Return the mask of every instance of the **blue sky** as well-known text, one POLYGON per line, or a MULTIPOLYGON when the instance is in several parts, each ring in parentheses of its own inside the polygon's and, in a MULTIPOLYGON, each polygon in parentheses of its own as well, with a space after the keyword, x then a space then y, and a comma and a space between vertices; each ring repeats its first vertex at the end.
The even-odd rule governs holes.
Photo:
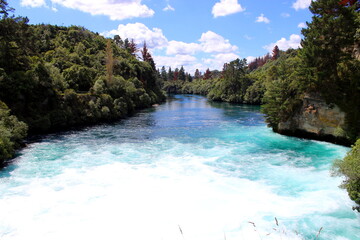
POLYGON ((92 31, 97 32, 107 37, 111 37, 115 34, 119 34, 123 38, 133 38, 140 46, 145 40, 152 53, 158 68, 164 65, 174 68, 184 66, 191 74, 197 68, 204 72, 207 68, 221 70, 223 63, 239 58, 253 59, 253 57, 262 56, 271 51, 275 44, 282 50, 298 47, 301 39, 301 29, 307 21, 311 21, 311 14, 308 8, 312 0, 168 0, 9 0, 9 5, 16 9, 15 14, 28 17, 31 24, 45 23, 68 26, 73 25, 83 26, 92 31))

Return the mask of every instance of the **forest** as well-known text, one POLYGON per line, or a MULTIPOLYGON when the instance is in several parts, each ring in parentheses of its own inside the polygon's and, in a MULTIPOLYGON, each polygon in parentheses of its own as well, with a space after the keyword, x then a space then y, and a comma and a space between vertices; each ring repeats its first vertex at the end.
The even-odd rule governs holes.
POLYGON ((136 54, 139 50, 133 41, 116 36, 112 39, 107 39, 82 27, 75 26, 65 27, 46 25, 29 25, 27 17, 14 17, 13 10, 6 1, 1 1, 0 42, 0 158, 2 162, 14 156, 15 150, 22 144, 22 140, 28 135, 68 129, 73 127, 120 119, 132 114, 138 109, 145 108, 162 101, 166 98, 159 86, 154 62, 145 44, 141 51, 141 60, 136 54))
POLYGON ((267 124, 276 132, 279 123, 291 118, 301 105, 305 94, 312 93, 318 94, 329 104, 336 104, 346 115, 346 128, 341 130, 349 143, 354 144, 353 149, 343 160, 335 161, 333 173, 346 176, 343 186, 349 192, 350 198, 360 205, 360 140, 356 141, 360 135, 360 28, 359 1, 320 0, 311 2, 310 10, 314 17, 302 31, 303 37, 301 48, 281 51, 276 45, 271 53, 247 63, 245 59, 236 59, 224 65, 221 71, 207 69, 203 74, 198 70, 193 74, 187 73, 183 67, 174 69, 162 67, 158 70, 144 42, 140 57, 136 57, 137 46, 133 41, 116 36, 112 39, 107 39, 82 27, 76 26, 66 27, 47 25, 29 25, 27 17, 14 17, 12 8, 3 0, 0 4, 0 147, 0 163, 14 156, 15 150, 21 146, 23 140, 27 135, 62 130, 72 127, 120 119, 130 115, 139 109, 148 107, 165 99, 163 90, 169 93, 197 94, 206 95, 210 100, 261 105, 267 124))

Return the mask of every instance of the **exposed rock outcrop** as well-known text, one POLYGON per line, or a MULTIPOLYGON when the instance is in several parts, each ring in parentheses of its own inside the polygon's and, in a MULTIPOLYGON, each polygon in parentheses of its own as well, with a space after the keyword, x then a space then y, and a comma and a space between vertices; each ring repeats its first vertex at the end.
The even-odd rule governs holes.
POLYGON ((277 132, 286 135, 322 140, 340 144, 349 145, 350 143, 346 137, 344 129, 345 127, 345 114, 339 107, 334 104, 328 104, 317 94, 311 93, 313 94, 306 94, 303 99, 303 104, 293 116, 285 122, 279 122, 277 132))

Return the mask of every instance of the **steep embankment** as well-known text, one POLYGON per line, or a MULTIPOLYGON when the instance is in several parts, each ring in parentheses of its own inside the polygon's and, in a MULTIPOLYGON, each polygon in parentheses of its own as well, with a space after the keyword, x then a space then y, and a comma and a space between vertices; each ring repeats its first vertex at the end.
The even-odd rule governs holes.
POLYGON ((276 130, 279 133, 286 135, 308 138, 332 142, 346 145, 350 145, 351 141, 346 138, 346 134, 344 130, 346 126, 345 121, 346 114, 335 104, 328 104, 317 94, 311 93, 313 94, 305 94, 302 100, 302 105, 297 110, 294 115, 287 120, 279 123, 276 130))

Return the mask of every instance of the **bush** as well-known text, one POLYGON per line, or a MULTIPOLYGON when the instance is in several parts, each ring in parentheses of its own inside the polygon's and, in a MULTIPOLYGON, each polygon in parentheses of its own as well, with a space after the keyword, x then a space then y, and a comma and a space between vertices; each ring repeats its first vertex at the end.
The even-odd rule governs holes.
POLYGON ((0 165, 4 164, 4 161, 12 157, 13 157, 16 148, 20 147, 22 140, 26 137, 28 128, 26 124, 20 121, 14 116, 10 115, 10 111, 5 103, 0 100, 0 165))
POLYGON ((352 148, 347 154, 344 159, 340 160, 336 160, 333 165, 333 169, 332 173, 336 176, 345 176, 345 179, 342 184, 341 187, 347 190, 349 197, 358 205, 353 208, 360 212, 360 139, 358 139, 356 143, 352 147, 352 148))

